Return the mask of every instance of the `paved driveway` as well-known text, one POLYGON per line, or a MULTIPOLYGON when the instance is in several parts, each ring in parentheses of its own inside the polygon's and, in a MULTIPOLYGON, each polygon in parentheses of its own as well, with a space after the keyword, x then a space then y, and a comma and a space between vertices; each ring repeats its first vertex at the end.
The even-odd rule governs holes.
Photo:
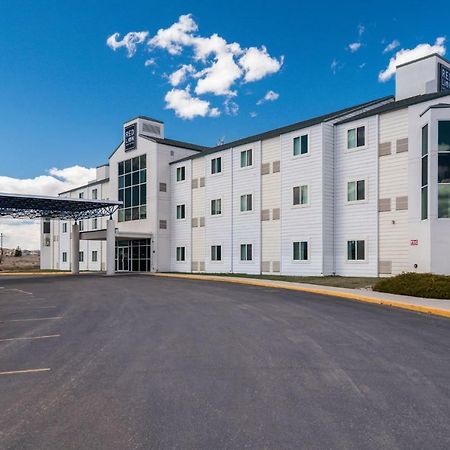
POLYGON ((5 449, 296 449, 442 449, 450 447, 450 320, 311 294, 210 282, 154 278, 147 276, 118 276, 113 278, 88 276, 0 280, 0 448, 5 449))

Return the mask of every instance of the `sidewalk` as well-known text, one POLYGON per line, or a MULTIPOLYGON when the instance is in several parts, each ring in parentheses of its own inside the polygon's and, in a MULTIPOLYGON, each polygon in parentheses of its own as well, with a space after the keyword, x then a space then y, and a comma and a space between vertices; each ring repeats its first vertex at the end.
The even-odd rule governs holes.
POLYGON ((431 299, 398 295, 371 291, 364 289, 352 289, 290 282, 236 277, 188 274, 151 273, 152 276, 223 282, 242 284, 265 287, 300 291, 349 299, 362 302, 382 305, 424 313, 450 318, 450 300, 431 299))

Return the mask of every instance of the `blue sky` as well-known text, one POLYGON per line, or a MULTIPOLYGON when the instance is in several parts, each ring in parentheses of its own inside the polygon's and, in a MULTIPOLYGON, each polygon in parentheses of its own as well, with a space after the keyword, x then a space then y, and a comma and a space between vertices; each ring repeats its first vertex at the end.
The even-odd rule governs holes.
MULTIPOLYGON (((407 1, 366 3, 354 2, 299 2, 287 1, 267 2, 245 1, 210 2, 96 1, 75 2, 63 1, 4 1, 0 2, 0 148, 0 176, 30 178, 46 174, 52 166, 62 169, 79 164, 86 167, 94 167, 105 162, 110 153, 122 139, 122 121, 139 114, 152 116, 165 122, 167 137, 213 146, 221 137, 228 141, 393 93, 393 79, 380 83, 378 76, 399 49, 414 49, 419 44, 434 44, 437 38, 446 36, 448 29, 447 3, 436 1, 430 7, 423 7, 423 2, 407 1), (184 47, 180 55, 172 55, 163 49, 141 44, 130 59, 125 48, 110 49, 105 40, 117 31, 119 42, 127 32, 147 31, 150 40, 160 28, 167 28, 187 13, 199 28, 193 34, 206 37, 216 33, 229 43, 237 42, 242 49, 265 46, 270 57, 280 63, 279 70, 256 81, 248 82, 242 77, 233 84, 234 97, 204 93, 200 98, 221 113, 218 117, 196 117, 189 121, 177 117, 174 110, 166 109, 165 97, 172 88, 167 77, 182 65, 192 63, 192 49, 184 47), (228 99, 240 107, 236 114, 227 114, 223 103, 228 99), (270 90, 279 95, 278 99, 257 104, 270 90), (393 51, 383 53, 383 49, 397 39, 400 43, 393 51), (145 66, 144 61, 154 58, 155 64, 145 66)), ((198 78, 192 77, 189 82, 193 96, 198 78)))

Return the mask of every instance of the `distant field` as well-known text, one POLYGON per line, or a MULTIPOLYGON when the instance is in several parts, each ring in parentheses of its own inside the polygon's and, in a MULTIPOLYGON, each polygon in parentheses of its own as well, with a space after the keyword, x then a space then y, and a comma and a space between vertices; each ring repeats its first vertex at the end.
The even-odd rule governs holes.
POLYGON ((40 259, 39 255, 33 255, 29 256, 16 257, 8 256, 4 256, 1 264, 0 265, 0 271, 18 271, 35 270, 40 268, 40 259))

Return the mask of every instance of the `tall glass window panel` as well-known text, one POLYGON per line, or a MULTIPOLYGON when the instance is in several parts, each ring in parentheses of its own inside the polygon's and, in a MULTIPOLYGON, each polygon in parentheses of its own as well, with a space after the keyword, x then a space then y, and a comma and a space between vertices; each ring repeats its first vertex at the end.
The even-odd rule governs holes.
POLYGON ((428 125, 425 125, 422 129, 422 139, 421 146, 422 150, 421 171, 421 220, 426 220, 428 217, 428 125))
POLYGON ((438 218, 450 218, 450 121, 439 121, 438 124, 438 218))

